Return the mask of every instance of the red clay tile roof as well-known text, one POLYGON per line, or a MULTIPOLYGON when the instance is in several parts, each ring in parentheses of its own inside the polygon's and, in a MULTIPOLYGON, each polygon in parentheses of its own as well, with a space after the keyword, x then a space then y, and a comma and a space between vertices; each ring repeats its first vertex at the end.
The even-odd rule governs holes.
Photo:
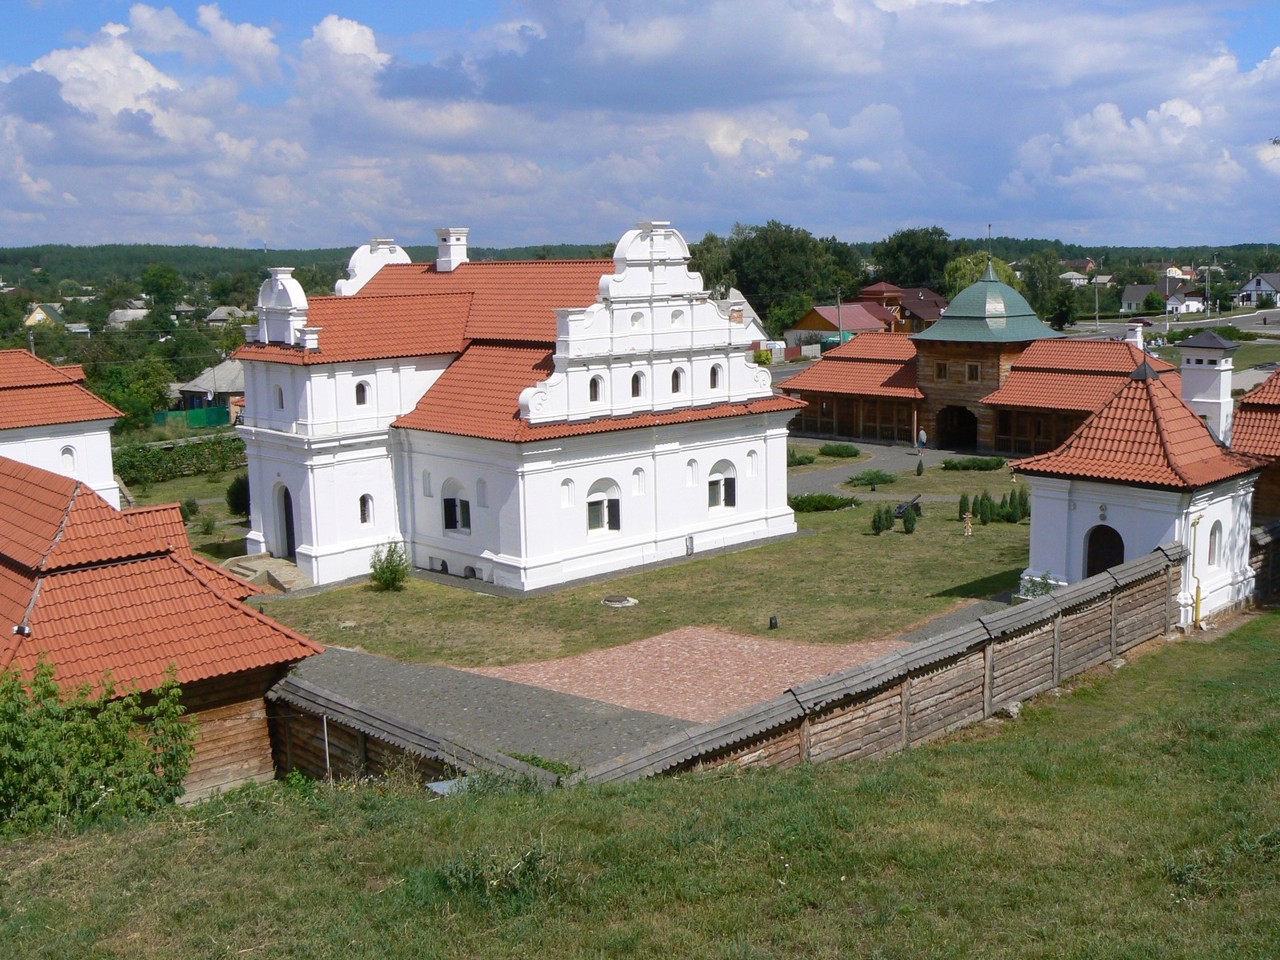
POLYGON ((464 334, 469 339, 554 344, 556 337, 556 308, 582 308, 597 302, 601 276, 614 274, 613 260, 549 260, 545 261, 491 261, 462 264, 452 271, 439 272, 434 264, 388 264, 381 269, 351 301, 373 296, 397 296, 426 293, 469 293, 474 298, 464 334))
POLYGON ((1141 368, 1102 409, 1088 418, 1060 447, 1048 453, 1012 462, 1010 467, 1027 474, 1116 482, 1134 485, 1183 490, 1195 489, 1260 469, 1265 463, 1259 458, 1220 447, 1205 424, 1172 388, 1148 368, 1141 368))
POLYGON ((319 350, 306 350, 299 347, 256 342, 245 344, 232 355, 236 359, 305 365, 458 353, 462 350, 472 299, 469 293, 449 292, 390 296, 319 297, 310 300, 307 325, 320 328, 319 350))
POLYGON ((185 561, 201 568, 207 575, 221 582, 221 589, 241 601, 262 592, 260 588, 195 554, 191 547, 179 503, 166 504, 131 508, 123 512, 134 525, 149 535, 170 547, 174 553, 185 561))
POLYGON ((57 367, 22 350, 0 350, 0 429, 115 419, 121 415, 118 410, 93 394, 83 386, 84 372, 80 365, 57 367))
POLYGON ((151 689, 164 680, 171 665, 176 667, 178 680, 183 683, 296 661, 323 648, 242 604, 230 583, 151 534, 169 522, 119 513, 83 484, 0 456, 0 667, 30 672, 42 656, 55 666, 57 681, 67 687, 99 683, 108 671, 118 690, 151 689), (10 632, 14 624, 29 627, 29 636, 10 632))
POLYGON ((828 352, 810 368, 784 382, 779 388, 786 392, 805 391, 848 395, 873 396, 906 399, 923 399, 924 395, 917 387, 916 346, 907 334, 867 332, 856 336, 846 343, 828 352))
POLYGON ((1006 381, 996 390, 982 399, 982 403, 993 406, 1084 412, 1097 412, 1127 383, 1132 372, 1145 359, 1175 393, 1180 391, 1180 377, 1175 366, 1159 358, 1147 355, 1130 343, 1114 341, 1042 340, 1029 345, 1012 365, 1006 381))
POLYGON ((799 410, 804 403, 782 397, 772 397, 746 403, 726 404, 632 416, 532 425, 519 416, 518 399, 522 390, 546 379, 553 369, 552 354, 546 347, 536 346, 474 344, 446 370, 410 413, 398 419, 391 426, 511 442, 525 442, 787 410, 799 410))
POLYGON ((1232 449, 1273 458, 1280 457, 1280 371, 1276 371, 1265 381, 1243 396, 1235 413, 1232 429, 1232 449))

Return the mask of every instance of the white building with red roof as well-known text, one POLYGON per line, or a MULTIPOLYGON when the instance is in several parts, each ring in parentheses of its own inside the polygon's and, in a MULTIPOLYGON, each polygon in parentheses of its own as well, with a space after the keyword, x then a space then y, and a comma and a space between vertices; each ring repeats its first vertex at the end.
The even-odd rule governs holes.
POLYGON ((1139 557, 1165 543, 1180 542, 1188 548, 1179 597, 1182 624, 1186 627, 1211 614, 1246 602, 1253 596, 1254 574, 1249 564, 1251 502, 1254 484, 1265 460, 1222 446, 1203 419, 1152 364, 1143 361, 1124 386, 1054 451, 1013 462, 1011 466, 1031 484, 1031 561, 1023 576, 1024 593, 1037 583, 1054 586, 1073 583, 1139 557))
POLYGON ((120 488, 114 476, 109 430, 121 413, 84 387, 85 373, 79 365, 55 366, 23 350, 0 350, 0 455, 83 481, 116 508, 120 505, 120 488))
POLYGON ((350 296, 307 299, 286 270, 276 270, 260 291, 259 321, 236 356, 246 364, 245 436, 252 493, 250 550, 291 557, 316 584, 366 574, 373 549, 390 541, 404 542, 415 565, 526 590, 795 530, 786 499, 786 427, 800 403, 773 395, 769 372, 751 362, 755 332, 739 308, 713 303, 698 274, 689 273, 687 243, 666 221, 642 222, 619 241, 612 261, 469 262, 463 228, 441 229, 439 259, 428 265, 387 261, 350 296))
POLYGON ((171 675, 181 684, 187 713, 198 722, 196 749, 185 783, 187 800, 275 775, 263 696, 289 665, 323 649, 243 603, 257 588, 192 555, 177 505, 121 512, 82 482, 0 456, 0 670, 13 669, 28 677, 42 659, 54 666, 57 684, 68 690, 101 685, 108 677, 119 693, 152 691, 171 675))

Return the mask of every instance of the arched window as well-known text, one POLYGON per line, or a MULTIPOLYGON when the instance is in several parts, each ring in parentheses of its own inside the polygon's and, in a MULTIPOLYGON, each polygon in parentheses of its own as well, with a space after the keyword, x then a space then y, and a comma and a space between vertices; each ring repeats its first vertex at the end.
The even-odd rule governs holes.
POLYGON ((750 450, 747 455, 747 476, 754 477, 758 475, 758 453, 754 450, 750 450))
POLYGON ((587 500, 587 522, 588 532, 620 531, 620 493, 618 487, 612 480, 605 478, 595 482, 588 491, 587 500))
POLYGON ((1210 531, 1208 545, 1208 566, 1217 566, 1222 562, 1221 551, 1221 542, 1223 529, 1221 521, 1215 521, 1210 531))
POLYGON ((709 385, 711 390, 715 391, 720 389, 722 380, 722 367, 718 364, 711 366, 709 377, 709 385))
POLYGON ((639 398, 643 396, 644 384, 644 375, 640 372, 635 372, 631 379, 631 396, 634 398, 639 398))
POLYGON ((478 479, 476 485, 476 502, 478 507, 483 508, 487 507, 487 482, 483 479, 478 479))
POLYGON ((633 470, 632 477, 633 482, 632 485, 633 495, 644 495, 646 487, 646 477, 644 469, 638 467, 633 470))
POLYGON ((697 485, 699 478, 699 471, 697 459, 691 459, 687 461, 687 485, 692 486, 697 485))
POLYGON ((64 474, 71 476, 74 475, 76 468, 76 452, 73 446, 64 446, 60 452, 61 467, 64 474))
POLYGON ((424 470, 422 476, 422 486, 423 496, 429 498, 433 496, 431 473, 428 471, 424 470))
POLYGON ((274 393, 275 409, 280 410, 284 410, 284 395, 282 387, 280 385, 276 385, 274 389, 274 393))
POLYGON ((671 379, 671 391, 673 395, 680 395, 683 391, 683 369, 677 368, 672 372, 671 379))
POLYGON ((561 501, 562 507, 569 508, 573 507, 575 498, 575 485, 573 479, 564 479, 561 484, 561 501))
POLYGON ((592 403, 597 403, 601 401, 603 394, 603 388, 604 382, 602 376, 593 376, 589 383, 589 401, 592 403))
POLYGON ((361 524, 371 524, 373 521, 373 499, 371 495, 365 494, 360 497, 359 502, 359 515, 361 524))
POLYGON ((356 384, 355 391, 355 404, 361 406, 368 404, 368 396, 369 388, 366 382, 362 381, 356 384))
POLYGON ((443 529, 448 532, 463 533, 469 534, 471 527, 470 502, 462 496, 463 488, 456 480, 449 479, 442 486, 442 497, 443 529))
POLYGON ((728 461, 719 461, 711 469, 708 475, 708 509, 736 507, 736 471, 732 463, 728 461))

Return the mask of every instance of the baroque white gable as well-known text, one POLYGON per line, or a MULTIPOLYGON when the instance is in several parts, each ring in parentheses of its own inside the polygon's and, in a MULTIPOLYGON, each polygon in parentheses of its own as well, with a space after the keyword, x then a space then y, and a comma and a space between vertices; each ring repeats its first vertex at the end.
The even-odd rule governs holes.
POLYGON ((533 424, 634 415, 728 402, 740 403, 773 395, 769 371, 752 363, 749 352, 757 331, 744 321, 742 305, 729 304, 727 310, 711 300, 699 274, 688 271, 689 250, 682 236, 665 221, 648 221, 625 233, 614 250, 615 274, 601 277, 599 302, 583 308, 558 310, 554 373, 545 381, 525 390, 520 397, 520 415, 533 424))

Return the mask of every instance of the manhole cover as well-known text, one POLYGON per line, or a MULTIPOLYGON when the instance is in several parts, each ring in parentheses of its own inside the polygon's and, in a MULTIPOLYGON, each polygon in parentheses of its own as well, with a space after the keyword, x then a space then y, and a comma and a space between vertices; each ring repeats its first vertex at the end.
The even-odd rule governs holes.
POLYGON ((639 601, 634 598, 622 595, 608 595, 602 599, 602 604, 613 607, 628 607, 637 605, 639 601))

